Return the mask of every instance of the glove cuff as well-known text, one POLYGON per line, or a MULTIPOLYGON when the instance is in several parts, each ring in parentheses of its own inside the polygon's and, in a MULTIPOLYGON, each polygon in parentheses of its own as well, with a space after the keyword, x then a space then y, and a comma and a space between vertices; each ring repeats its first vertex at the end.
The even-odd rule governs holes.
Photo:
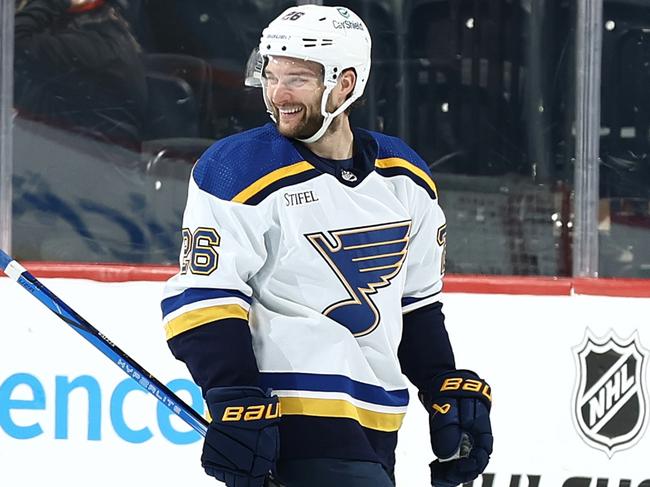
POLYGON ((458 369, 444 372, 435 376, 431 381, 427 391, 421 391, 419 395, 420 399, 424 406, 428 409, 436 398, 442 397, 459 398, 468 398, 480 400, 490 410, 492 401, 491 392, 491 387, 473 371, 465 369, 458 369))
POLYGON ((270 390, 265 393, 260 387, 216 387, 209 389, 206 393, 206 401, 214 425, 221 424, 241 428, 257 430, 278 422, 281 415, 280 404, 277 396, 272 396, 270 390))

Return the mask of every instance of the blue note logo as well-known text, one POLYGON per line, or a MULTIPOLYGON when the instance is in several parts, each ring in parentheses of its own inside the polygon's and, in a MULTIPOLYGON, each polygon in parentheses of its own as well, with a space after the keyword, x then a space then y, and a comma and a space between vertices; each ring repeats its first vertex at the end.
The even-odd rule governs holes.
POLYGON ((642 347, 636 332, 627 339, 621 339, 611 331, 604 337, 595 337, 588 328, 583 342, 573 349, 576 362, 577 376, 573 399, 574 420, 579 434, 586 443, 594 448, 602 450, 611 458, 616 452, 633 446, 642 437, 648 421, 646 381, 646 365, 649 352, 642 347))
POLYGON ((371 333, 380 323, 380 314, 371 296, 377 293, 379 289, 390 285, 392 279, 399 273, 406 258, 407 254, 411 220, 338 230, 334 231, 313 233, 304 235, 327 263, 348 292, 349 298, 330 305, 322 313, 348 328, 354 336, 359 337, 371 333))

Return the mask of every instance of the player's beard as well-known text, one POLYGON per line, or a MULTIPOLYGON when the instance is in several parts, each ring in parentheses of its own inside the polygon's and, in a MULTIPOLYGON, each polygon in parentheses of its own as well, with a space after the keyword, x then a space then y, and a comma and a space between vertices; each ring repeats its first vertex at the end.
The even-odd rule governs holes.
POLYGON ((307 139, 316 133, 322 126, 324 118, 318 109, 310 108, 303 105, 301 113, 302 117, 301 119, 291 125, 283 124, 278 108, 274 106, 272 108, 278 130, 281 134, 288 138, 307 139))

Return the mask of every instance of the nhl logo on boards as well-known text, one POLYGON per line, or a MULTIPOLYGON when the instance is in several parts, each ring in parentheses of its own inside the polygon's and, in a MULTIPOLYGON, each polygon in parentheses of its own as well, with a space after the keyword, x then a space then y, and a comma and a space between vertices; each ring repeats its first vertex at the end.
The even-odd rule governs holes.
POLYGON ((642 436, 648 421, 648 400, 646 386, 646 366, 649 352, 641 346, 637 331, 627 339, 621 339, 611 330, 602 338, 595 337, 588 328, 583 342, 573 349, 576 366, 576 384, 573 397, 573 417, 578 433, 586 443, 592 447, 603 451, 611 458, 615 452, 632 447, 642 436))

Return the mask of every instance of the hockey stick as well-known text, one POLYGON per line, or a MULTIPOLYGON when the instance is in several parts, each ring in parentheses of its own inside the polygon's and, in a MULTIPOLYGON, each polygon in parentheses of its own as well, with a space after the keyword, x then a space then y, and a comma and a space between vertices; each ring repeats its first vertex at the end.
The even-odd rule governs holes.
POLYGON ((184 402, 173 392, 147 371, 65 303, 32 275, 21 265, 0 249, 0 266, 5 274, 19 284, 55 314, 106 356, 110 359, 145 390, 151 394, 205 438, 208 422, 192 408, 184 402))

